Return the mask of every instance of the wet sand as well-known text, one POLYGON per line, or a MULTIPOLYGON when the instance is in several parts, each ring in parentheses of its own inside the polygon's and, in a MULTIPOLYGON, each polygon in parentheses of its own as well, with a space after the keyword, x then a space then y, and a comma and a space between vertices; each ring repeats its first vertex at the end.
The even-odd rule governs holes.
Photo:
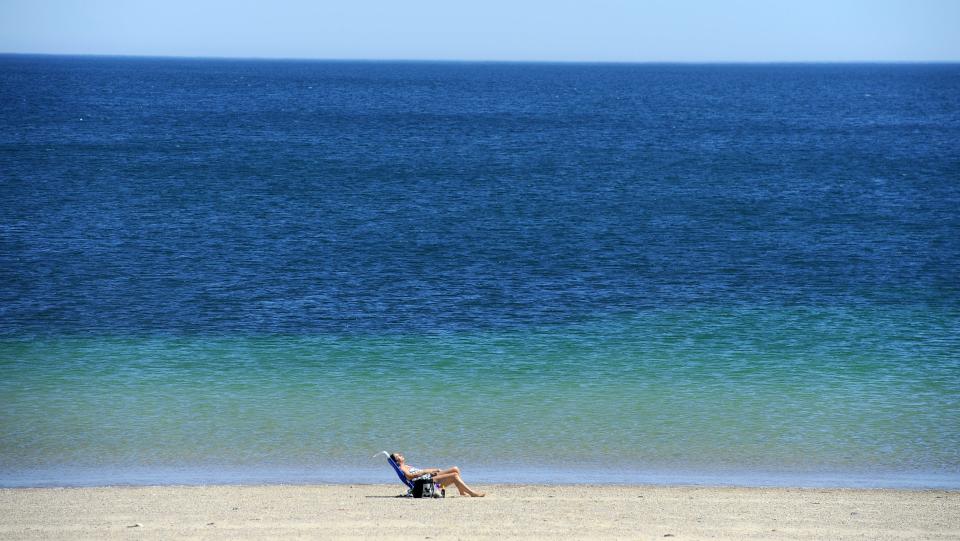
POLYGON ((360 485, 278 486, 137 487, 0 489, 0 539, 150 539, 195 538, 209 539, 344 538, 422 539, 485 538, 561 538, 565 537, 651 539, 960 539, 960 491, 631 486, 583 486, 483 485, 476 487, 489 495, 485 498, 450 497, 438 501, 394 497, 401 492, 399 485, 360 485))

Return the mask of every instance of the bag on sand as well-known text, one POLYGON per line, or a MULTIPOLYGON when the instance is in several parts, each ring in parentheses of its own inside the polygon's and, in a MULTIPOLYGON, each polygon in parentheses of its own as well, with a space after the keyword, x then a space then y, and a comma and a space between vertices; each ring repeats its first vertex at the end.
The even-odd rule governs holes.
POLYGON ((427 477, 414 480, 414 486, 412 490, 412 496, 415 498, 441 498, 445 496, 444 490, 438 490, 432 479, 427 477))

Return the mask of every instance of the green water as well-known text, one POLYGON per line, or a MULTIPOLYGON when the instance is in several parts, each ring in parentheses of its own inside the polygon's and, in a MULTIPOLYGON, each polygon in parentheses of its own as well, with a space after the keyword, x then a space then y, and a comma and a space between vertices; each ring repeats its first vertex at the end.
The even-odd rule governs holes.
POLYGON ((9 485, 64 477, 83 483, 85 472, 182 471, 182 482, 203 471, 203 480, 216 480, 218 472, 245 472, 284 482, 302 478, 390 480, 370 456, 381 449, 403 449, 414 463, 467 463, 479 478, 498 480, 535 475, 546 480, 568 480, 571 475, 616 480, 618 473, 667 479, 699 474, 731 482, 754 475, 914 476, 956 479, 960 473, 960 368, 957 314, 923 307, 879 310, 787 309, 775 312, 746 309, 657 310, 637 317, 510 332, 343 336, 216 336, 66 337, 7 340, 0 344, 2 415, 0 422, 0 469, 9 485))

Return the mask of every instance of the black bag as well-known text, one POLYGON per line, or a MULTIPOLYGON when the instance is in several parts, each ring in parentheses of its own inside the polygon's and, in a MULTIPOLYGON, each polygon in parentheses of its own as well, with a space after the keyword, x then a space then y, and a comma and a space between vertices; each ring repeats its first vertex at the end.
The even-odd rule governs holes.
POLYGON ((444 491, 442 490, 438 491, 432 479, 428 478, 422 478, 414 480, 414 486, 412 492, 412 496, 415 498, 440 498, 445 496, 444 491))

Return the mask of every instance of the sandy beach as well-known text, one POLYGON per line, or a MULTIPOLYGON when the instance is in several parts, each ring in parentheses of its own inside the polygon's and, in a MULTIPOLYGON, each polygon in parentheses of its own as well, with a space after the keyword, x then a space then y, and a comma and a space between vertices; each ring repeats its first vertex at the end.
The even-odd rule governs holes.
POLYGON ((146 539, 193 538, 213 539, 342 538, 436 539, 471 538, 561 538, 566 537, 652 539, 960 539, 960 492, 948 491, 631 486, 538 486, 522 485, 482 486, 489 496, 481 499, 450 497, 443 500, 419 500, 394 497, 401 491, 394 485, 329 485, 321 486, 229 486, 0 489, 0 539, 146 539))

